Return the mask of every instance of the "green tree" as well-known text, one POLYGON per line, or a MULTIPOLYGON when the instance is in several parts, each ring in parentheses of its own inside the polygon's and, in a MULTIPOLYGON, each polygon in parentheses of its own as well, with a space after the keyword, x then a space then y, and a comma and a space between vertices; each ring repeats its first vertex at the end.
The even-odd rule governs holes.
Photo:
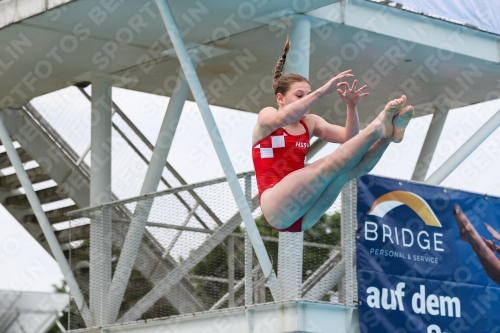
MULTIPOLYGON (((58 319, 59 321, 66 330, 68 329, 69 311, 69 304, 62 312, 62 316, 58 319)), ((52 285, 54 292, 59 293, 68 293, 67 286, 67 282, 63 279, 60 286, 59 286, 55 284, 52 285)), ((50 330, 49 329, 48 333, 62 333, 58 326, 55 323, 50 330)))
MULTIPOLYGON (((337 246, 340 244, 340 212, 332 215, 323 215, 315 226, 304 232, 304 241, 309 242, 337 246)), ((199 263, 190 273, 196 275, 215 277, 222 278, 227 278, 228 270, 228 256, 221 246, 218 246, 199 263)), ((305 246, 303 256, 303 279, 304 281, 330 257, 332 250, 327 248, 310 247, 305 246)), ((193 280, 196 285, 198 294, 209 307, 219 300, 223 295, 227 293, 227 284, 222 282, 199 280, 193 280)), ((257 226, 261 236, 277 238, 279 232, 269 227, 262 215, 255 219, 257 226)), ((273 264, 275 271, 277 271, 278 255, 278 242, 264 241, 265 246, 273 264)), ((237 265, 235 265, 235 281, 244 278, 244 271, 237 265)), ((244 264, 244 252, 239 248, 235 246, 235 256, 244 264)), ((243 288, 235 295, 235 298, 241 297, 244 291, 243 288)), ((234 233, 244 233, 244 229, 238 228, 234 233)), ((267 301, 272 301, 272 297, 269 293, 266 297, 267 301)))

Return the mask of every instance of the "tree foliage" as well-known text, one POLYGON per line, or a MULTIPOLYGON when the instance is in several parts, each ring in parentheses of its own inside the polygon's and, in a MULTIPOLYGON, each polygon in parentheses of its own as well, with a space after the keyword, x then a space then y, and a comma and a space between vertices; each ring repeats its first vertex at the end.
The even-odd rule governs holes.
MULTIPOLYGON (((69 311, 69 304, 62 312, 62 316, 58 318, 59 321, 66 330, 68 329, 69 311)), ((54 292, 59 293, 67 293, 68 291, 67 282, 63 279, 60 286, 53 284, 52 286, 54 290, 54 292)), ((61 331, 55 323, 47 333, 61 333, 61 331)))
MULTIPOLYGON (((340 214, 336 213, 333 215, 323 215, 317 223, 311 228, 304 232, 304 241, 307 242, 331 245, 336 246, 340 245, 340 214)), ((201 276, 207 276, 227 279, 228 275, 228 255, 220 245, 209 254, 192 270, 191 274, 201 276)), ((328 259, 332 251, 331 249, 305 246, 303 256, 303 272, 302 276, 304 281, 318 268, 328 259)), ((222 297, 228 291, 228 287, 227 283, 213 281, 197 280, 193 279, 196 285, 198 294, 209 307, 222 297)), ((255 219, 260 234, 264 237, 269 237, 278 238, 278 232, 270 227, 262 216, 255 219)), ((266 249, 271 259, 275 271, 277 271, 278 255, 278 242, 264 241, 266 249)), ((235 264, 235 280, 241 280, 244 276, 244 270, 239 266, 235 264)), ((244 265, 244 255, 242 247, 235 246, 235 255, 244 265)), ((243 288, 236 294, 236 298, 241 297, 243 293, 243 288)), ((244 228, 238 228, 234 233, 244 233, 244 228)), ((238 238, 243 245, 242 238, 238 238)), ((267 298, 271 301, 270 294, 267 298)), ((225 242, 227 246, 227 239, 225 242)))

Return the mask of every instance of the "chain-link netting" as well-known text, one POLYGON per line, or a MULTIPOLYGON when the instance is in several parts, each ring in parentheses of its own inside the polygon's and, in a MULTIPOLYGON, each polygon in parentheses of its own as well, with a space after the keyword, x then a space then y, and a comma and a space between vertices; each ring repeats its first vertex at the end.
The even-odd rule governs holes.
MULTIPOLYGON (((278 295, 271 292, 253 251, 251 258, 245 257, 245 248, 249 247, 245 239, 245 229, 231 192, 225 178, 165 191, 144 198, 126 200, 98 208, 85 210, 72 217, 67 240, 71 266, 88 304, 92 304, 90 294, 100 292, 90 287, 91 267, 100 267, 90 262, 91 250, 90 232, 92 223, 103 223, 104 210, 111 211, 110 218, 112 225, 111 254, 102 254, 102 258, 111 258, 113 281, 108 297, 108 322, 122 322, 161 317, 276 301, 286 298, 286 294, 278 295), (121 259, 122 263, 129 263, 129 274, 119 277, 118 263, 121 259), (135 240, 140 242, 135 257, 126 244, 135 240), (132 224, 144 226, 144 234, 130 232, 132 224), (252 286, 245 282, 245 271, 252 280, 252 286), (121 292, 116 286, 123 282, 121 292)), ((332 302, 338 302, 337 287, 327 277, 341 260, 340 199, 331 208, 337 213, 323 216, 313 228, 293 236, 303 238, 303 263, 295 283, 299 285, 298 298, 311 299, 332 302)), ((257 188, 253 173, 238 174, 242 189, 247 189, 247 198, 250 202, 254 218, 275 272, 287 272, 278 267, 279 256, 279 233, 270 227, 262 216, 257 200, 257 188)), ((97 271, 94 283, 110 284, 110 278, 103 269, 102 275, 97 271)), ((82 328, 82 318, 74 313, 70 329, 82 328)), ((279 278, 284 287, 293 282, 283 273, 279 278)), ((104 241, 98 236, 95 247, 104 241)), ((286 258, 281 258, 282 263, 287 264, 286 258)))
POLYGON ((44 119, 80 157, 85 151, 90 144, 91 108, 90 101, 86 99, 76 87, 69 87, 60 90, 54 93, 47 94, 33 99, 30 102, 36 110, 44 119))
POLYGON ((342 194, 342 200, 343 202, 341 212, 341 233, 342 259, 344 260, 345 270, 345 276, 342 281, 341 286, 341 292, 339 296, 339 301, 351 306, 357 303, 357 292, 355 268, 355 253, 357 223, 356 210, 357 197, 356 180, 352 180, 343 187, 342 194))
MULTIPOLYGON (((56 143, 62 147, 66 146, 74 152, 76 156, 71 156, 78 167, 89 170, 90 158, 91 110, 90 97, 86 90, 75 87, 69 87, 59 91, 36 98, 31 101, 33 108, 58 135, 61 142, 56 143)), ((149 162, 152 156, 153 146, 121 110, 118 105, 113 105, 112 132, 112 190, 115 198, 122 199, 139 195, 149 162)), ((176 187, 186 183, 178 173, 170 165, 166 163, 158 190, 176 187)))
MULTIPOLYGON (((279 233, 267 224, 258 205, 256 184, 253 173, 239 174, 239 181, 251 206, 252 214, 278 278, 277 285, 266 279, 248 239, 233 196, 226 181, 222 179, 184 187, 185 182, 171 166, 166 163, 158 189, 163 192, 146 198, 125 200, 76 215, 68 222, 54 224, 59 242, 70 261, 72 269, 88 305, 94 322, 85 321, 73 302, 70 311, 70 328, 74 329, 106 323, 124 322, 283 300, 300 298, 328 302, 351 304, 357 299, 352 266, 345 266, 346 259, 353 260, 353 241, 355 226, 352 221, 341 223, 341 202, 346 201, 345 211, 352 211, 356 196, 350 192, 343 199, 339 198, 313 228, 299 234, 279 233), (341 234, 341 224, 351 237, 341 234), (112 230, 106 238, 106 230, 112 230)), ((86 91, 71 87, 57 93, 37 98, 32 103, 36 110, 58 134, 60 147, 68 146, 76 166, 88 170, 90 159, 90 105, 86 91), (64 112, 74 106, 76 100, 79 106, 76 112, 64 112)), ((114 106, 112 139, 113 177, 112 189, 115 200, 132 197, 139 194, 152 152, 153 146, 118 107, 114 106)), ((62 199, 57 207, 70 207, 74 202, 69 199, 62 199)), ((47 203, 47 209, 56 207, 53 203, 47 203)))

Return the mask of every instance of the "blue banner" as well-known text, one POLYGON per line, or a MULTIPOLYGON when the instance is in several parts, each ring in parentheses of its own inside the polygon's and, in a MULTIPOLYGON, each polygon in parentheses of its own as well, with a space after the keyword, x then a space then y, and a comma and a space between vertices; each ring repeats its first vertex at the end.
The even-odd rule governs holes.
POLYGON ((388 332, 393 333, 496 332, 500 333, 500 239, 500 198, 367 175, 357 179, 357 267, 360 333, 375 333, 388 332))

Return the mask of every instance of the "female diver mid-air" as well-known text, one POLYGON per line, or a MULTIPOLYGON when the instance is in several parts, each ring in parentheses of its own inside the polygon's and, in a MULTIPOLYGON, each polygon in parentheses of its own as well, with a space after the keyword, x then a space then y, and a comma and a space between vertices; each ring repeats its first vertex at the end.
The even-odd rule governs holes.
POLYGON ((356 90, 356 79, 350 88, 349 83, 340 80, 353 76, 350 69, 341 73, 313 92, 307 80, 299 74, 281 74, 290 45, 287 39, 283 55, 277 63, 273 83, 278 108, 268 107, 261 110, 252 135, 252 154, 259 193, 259 200, 264 217, 271 227, 280 231, 299 232, 311 228, 334 202, 345 183, 370 171, 380 159, 390 142, 401 142, 406 128, 413 114, 413 106, 404 107, 406 100, 405 95, 389 102, 381 113, 360 134, 357 107, 358 102, 369 93, 362 93, 366 86, 356 90), (320 117, 309 113, 310 108, 322 97, 335 91, 339 93, 340 98, 347 106, 346 127, 330 124, 320 117), (341 144, 334 152, 305 167, 305 157, 309 149, 309 140, 313 135, 326 141, 341 144), (343 91, 338 87, 345 87, 343 91))
POLYGON ((453 214, 460 233, 460 237, 463 241, 468 242, 476 254, 480 262, 489 278, 499 285, 500 285, 500 261, 496 255, 496 254, 500 254, 500 248, 494 241, 500 241, 500 234, 488 224, 484 222, 486 228, 493 238, 492 240, 487 240, 479 234, 477 230, 464 213, 459 205, 455 203, 453 210, 453 214))

